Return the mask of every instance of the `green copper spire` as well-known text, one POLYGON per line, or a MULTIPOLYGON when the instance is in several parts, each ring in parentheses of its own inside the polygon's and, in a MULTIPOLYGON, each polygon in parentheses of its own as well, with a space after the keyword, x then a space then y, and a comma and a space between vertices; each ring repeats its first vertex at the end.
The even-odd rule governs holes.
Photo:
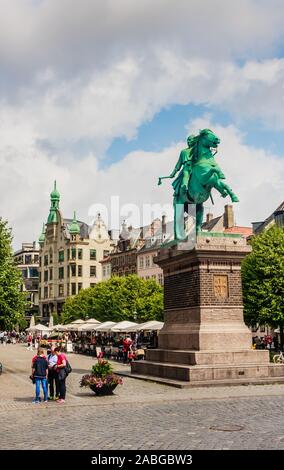
POLYGON ((76 212, 74 211, 73 221, 72 222, 69 228, 69 231, 71 235, 73 235, 80 234, 80 227, 77 221, 76 216, 76 212))
POLYGON ((45 240, 45 225, 43 222, 42 232, 38 240, 39 244, 43 244, 45 240))
POLYGON ((59 208, 60 195, 56 187, 56 181, 54 181, 54 188, 50 195, 51 203, 50 212, 48 218, 47 223, 56 223, 58 222, 57 211, 59 208))

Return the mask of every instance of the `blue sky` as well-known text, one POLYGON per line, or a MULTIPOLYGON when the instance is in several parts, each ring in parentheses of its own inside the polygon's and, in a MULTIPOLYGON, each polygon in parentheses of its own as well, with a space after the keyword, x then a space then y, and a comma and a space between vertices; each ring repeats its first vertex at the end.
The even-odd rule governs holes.
MULTIPOLYGON (((152 120, 141 125, 138 130, 136 136, 132 139, 128 140, 124 137, 118 137, 113 140, 110 146, 107 150, 105 159, 101 163, 102 167, 107 166, 122 159, 128 153, 140 150, 158 152, 165 148, 170 146, 175 142, 186 141, 186 137, 188 133, 188 128, 191 121, 209 112, 212 117, 212 121, 225 126, 236 123, 229 113, 218 111, 207 106, 190 104, 191 105, 174 105, 162 110, 154 116, 152 120)), ((278 129, 267 129, 261 120, 243 120, 238 126, 239 130, 244 134, 244 142, 248 145, 265 149, 266 151, 283 157, 284 139, 284 134, 282 130, 278 129)))

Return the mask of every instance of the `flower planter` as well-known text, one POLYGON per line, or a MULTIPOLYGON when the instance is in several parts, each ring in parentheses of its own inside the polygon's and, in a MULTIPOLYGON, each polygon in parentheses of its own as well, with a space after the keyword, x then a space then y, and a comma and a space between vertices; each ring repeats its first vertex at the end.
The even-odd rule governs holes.
POLYGON ((90 385, 90 389, 97 395, 100 396, 107 395, 111 395, 113 394, 113 390, 116 388, 117 384, 105 384, 101 386, 103 387, 96 387, 96 385, 90 385))

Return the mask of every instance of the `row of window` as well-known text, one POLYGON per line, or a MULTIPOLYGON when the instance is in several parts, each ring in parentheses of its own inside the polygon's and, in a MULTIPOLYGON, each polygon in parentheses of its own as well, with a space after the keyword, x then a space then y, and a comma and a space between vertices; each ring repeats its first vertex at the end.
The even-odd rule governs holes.
MULTIPOLYGON (((75 248, 69 248, 65 251, 66 250, 59 250, 58 255, 58 262, 64 262, 66 256, 66 260, 82 260, 83 258, 83 249, 74 247, 75 248)), ((49 254, 45 254, 43 258, 44 266, 48 266, 48 265, 53 263, 53 252, 51 248, 49 254)), ((89 259, 92 260, 97 260, 97 254, 96 249, 89 249, 89 259)), ((107 257, 109 255, 109 251, 104 249, 103 254, 103 258, 107 257)), ((41 264, 41 256, 39 260, 40 262, 40 266, 41 264)))
POLYGON ((16 257, 15 258, 15 263, 18 264, 37 264, 39 260, 39 255, 35 254, 34 255, 30 254, 28 255, 23 255, 16 257))
POLYGON ((139 256, 139 267, 140 269, 157 266, 154 262, 154 257, 155 259, 156 254, 151 256, 149 255, 143 256, 139 256))
MULTIPOLYGON (((65 288, 64 284, 59 284, 58 287, 58 297, 61 297, 78 294, 83 287, 83 283, 72 283, 67 285, 65 288)), ((53 284, 48 285, 50 286, 45 286, 43 289, 39 288, 39 299, 42 299, 42 292, 43 294, 43 299, 52 298, 55 296, 56 292, 54 292, 54 288, 53 284)), ((94 288, 96 284, 94 283, 90 283, 90 288, 94 288)))
MULTIPOLYGON (((83 266, 81 265, 72 264, 72 265, 66 267, 67 275, 67 277, 76 277, 74 276, 82 277, 83 275, 83 266)), ((44 271, 44 282, 47 282, 53 280, 53 268, 49 268, 44 271)), ((59 267, 58 270, 58 279, 64 279, 65 275, 65 267, 59 267)), ((96 277, 97 273, 96 272, 96 266, 90 266, 89 273, 89 277, 96 277)), ((39 277, 40 283, 41 281, 41 274, 40 272, 39 277)))
POLYGON ((135 253, 131 254, 123 255, 112 257, 111 262, 112 266, 120 266, 128 264, 128 265, 137 263, 136 262, 136 254, 135 253))

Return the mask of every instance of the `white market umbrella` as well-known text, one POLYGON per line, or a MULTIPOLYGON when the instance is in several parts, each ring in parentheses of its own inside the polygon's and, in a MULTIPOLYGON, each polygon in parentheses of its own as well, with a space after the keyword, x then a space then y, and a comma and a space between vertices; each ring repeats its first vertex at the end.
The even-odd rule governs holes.
POLYGON ((58 324, 53 327, 53 331, 65 331, 66 327, 65 329, 65 325, 59 324, 58 324))
POLYGON ((70 325, 77 325, 85 323, 85 321, 81 319, 77 319, 79 320, 76 320, 70 323, 70 325))
POLYGON ((83 323, 87 323, 90 324, 88 323, 93 324, 98 324, 102 323, 97 320, 93 318, 87 320, 83 323))
POLYGON ((164 323, 163 322, 152 320, 154 321, 149 321, 144 323, 140 325, 139 326, 138 330, 141 331, 149 331, 154 330, 158 331, 162 329, 164 325, 164 323))
POLYGON ((111 329, 111 331, 116 332, 125 332, 127 328, 137 326, 138 324, 133 322, 127 321, 123 321, 116 323, 111 329))
POLYGON ((32 327, 27 329, 29 331, 42 331, 40 332, 47 331, 45 332, 50 331, 50 328, 42 324, 37 324, 32 327))
POLYGON ((54 319, 53 320, 53 315, 51 314, 49 318, 49 323, 48 327, 51 329, 53 329, 54 319))
POLYGON ((106 321, 97 326, 95 330, 98 331, 105 332, 110 331, 112 327, 116 324, 116 322, 108 321, 106 321))
POLYGON ((31 328, 35 326, 35 319, 33 314, 30 319, 30 323, 29 328, 31 328))
POLYGON ((86 324, 81 324, 83 325, 78 326, 78 331, 95 331, 100 324, 101 323, 84 323, 86 324))

